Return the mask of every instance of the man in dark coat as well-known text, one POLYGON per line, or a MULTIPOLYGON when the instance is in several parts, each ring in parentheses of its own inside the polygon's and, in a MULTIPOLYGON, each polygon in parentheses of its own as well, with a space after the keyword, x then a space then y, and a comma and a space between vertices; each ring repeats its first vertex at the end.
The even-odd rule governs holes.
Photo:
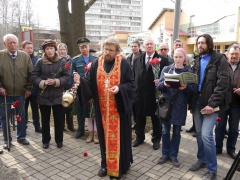
MULTIPOLYGON (((142 55, 142 52, 140 48, 140 42, 136 40, 132 42, 131 47, 132 53, 126 58, 128 59, 126 59, 129 64, 130 64, 131 68, 133 68, 133 63, 135 58, 142 55)), ((135 129, 136 121, 136 115, 135 104, 134 102, 132 109, 132 111, 134 123, 132 126, 132 129, 135 129)))
MULTIPOLYGON (((31 95, 25 99, 25 110, 26 124, 28 121, 28 112, 29 102, 31 106, 32 114, 33 124, 35 128, 35 132, 41 133, 42 131, 42 129, 40 125, 38 105, 37 102, 37 91, 38 87, 34 85, 33 84, 32 92, 31 90, 31 95)), ((29 57, 30 55, 32 61, 33 67, 35 66, 38 59, 38 57, 34 55, 33 43, 31 41, 25 40, 27 41, 23 41, 21 45, 22 46, 22 50, 29 54, 29 57)))
POLYGON ((227 123, 228 122, 229 127, 227 140, 226 145, 227 152, 230 156, 230 157, 234 159, 237 157, 237 153, 235 153, 237 140, 239 134, 239 130, 240 108, 240 63, 239 59, 240 55, 240 48, 237 44, 230 46, 227 52, 228 62, 229 64, 231 81, 230 86, 228 92, 227 100, 228 100, 229 109, 219 114, 219 117, 221 117, 221 121, 219 122, 218 123, 215 129, 216 152, 216 154, 221 154, 222 153, 224 137, 227 123))
POLYGON ((97 60, 93 62, 85 77, 80 77, 78 73, 74 73, 74 81, 80 85, 78 89, 78 94, 81 99, 81 103, 84 105, 89 99, 94 98, 96 121, 102 160, 101 163, 101 167, 98 173, 98 176, 102 177, 108 174, 111 179, 115 178, 119 179, 122 174, 126 173, 133 161, 131 143, 131 109, 134 97, 135 87, 133 74, 129 64, 119 55, 120 49, 119 43, 117 39, 110 37, 103 42, 103 56, 100 56, 97 60))
POLYGON ((160 70, 158 76, 159 77, 162 70, 164 66, 168 66, 168 59, 158 54, 155 50, 155 44, 153 38, 149 38, 144 41, 144 47, 146 52, 139 56, 134 60, 133 69, 135 80, 137 90, 135 99, 136 115, 136 124, 135 128, 136 138, 132 145, 134 147, 136 147, 143 143, 145 139, 145 133, 144 131, 146 123, 146 116, 151 116, 153 132, 152 137, 153 147, 154 151, 160 148, 161 132, 161 126, 159 118, 155 114, 157 106, 155 94, 157 84, 158 86, 159 79, 154 79, 154 75, 151 64, 149 66, 149 60, 156 58, 160 59, 162 61, 158 64, 160 65, 160 70))

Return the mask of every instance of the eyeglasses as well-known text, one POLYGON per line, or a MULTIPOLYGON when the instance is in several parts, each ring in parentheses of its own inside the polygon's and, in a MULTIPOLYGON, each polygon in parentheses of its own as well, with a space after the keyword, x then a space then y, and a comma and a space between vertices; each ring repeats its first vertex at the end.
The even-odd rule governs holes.
POLYGON ((169 50, 164 48, 162 49, 158 49, 161 51, 165 51, 169 50))
POLYGON ((105 48, 104 49, 105 52, 110 52, 111 53, 116 51, 116 50, 105 48))
POLYGON ((239 56, 240 54, 238 53, 229 53, 229 55, 234 56, 239 56))

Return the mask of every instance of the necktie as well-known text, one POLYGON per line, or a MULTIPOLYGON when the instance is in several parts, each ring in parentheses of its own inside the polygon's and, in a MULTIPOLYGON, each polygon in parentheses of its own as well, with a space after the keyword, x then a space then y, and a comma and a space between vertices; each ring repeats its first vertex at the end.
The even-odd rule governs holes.
POLYGON ((14 59, 17 57, 13 54, 11 55, 13 60, 14 59))
POLYGON ((149 64, 149 60, 152 58, 149 56, 147 57, 146 70, 148 70, 149 64))

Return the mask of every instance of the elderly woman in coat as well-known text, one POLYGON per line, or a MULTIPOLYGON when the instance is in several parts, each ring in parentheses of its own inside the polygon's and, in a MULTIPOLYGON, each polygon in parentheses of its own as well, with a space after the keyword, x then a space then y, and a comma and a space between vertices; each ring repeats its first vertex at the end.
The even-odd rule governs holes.
POLYGON ((181 129, 181 126, 185 125, 187 110, 188 99, 193 89, 193 84, 188 83, 184 85, 177 88, 171 88, 170 84, 167 84, 164 79, 164 73, 177 74, 184 72, 192 72, 189 67, 184 65, 186 61, 186 56, 185 52, 183 48, 179 48, 174 51, 174 64, 163 68, 159 82, 158 89, 162 92, 164 97, 169 98, 173 98, 174 94, 178 92, 178 94, 174 102, 170 118, 169 120, 162 120, 162 157, 159 158, 158 163, 161 164, 165 163, 166 161, 170 159, 172 163, 175 167, 179 167, 180 165, 177 158, 178 154, 180 141, 181 137, 180 133, 181 129), (172 138, 170 138, 170 133, 171 125, 173 125, 172 138))
POLYGON ((43 148, 45 149, 49 148, 49 143, 51 139, 50 130, 50 120, 51 110, 52 108, 54 121, 55 140, 58 148, 62 148, 63 144, 63 124, 64 118, 62 102, 62 95, 64 88, 68 83, 70 76, 68 72, 69 71, 69 67, 65 59, 60 57, 57 52, 57 47, 55 42, 51 40, 47 40, 42 43, 42 49, 44 53, 41 59, 39 59, 32 73, 32 78, 33 82, 38 88, 38 95, 37 100, 40 107, 41 116, 42 120, 42 138, 43 148))

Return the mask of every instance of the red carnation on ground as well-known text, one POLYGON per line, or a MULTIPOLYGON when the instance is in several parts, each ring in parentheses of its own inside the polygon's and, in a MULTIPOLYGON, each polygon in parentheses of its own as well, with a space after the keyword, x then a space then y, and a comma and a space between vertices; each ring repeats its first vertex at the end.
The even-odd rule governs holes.
POLYGON ((87 151, 86 153, 85 151, 83 154, 84 157, 87 157, 88 155, 87 151))

